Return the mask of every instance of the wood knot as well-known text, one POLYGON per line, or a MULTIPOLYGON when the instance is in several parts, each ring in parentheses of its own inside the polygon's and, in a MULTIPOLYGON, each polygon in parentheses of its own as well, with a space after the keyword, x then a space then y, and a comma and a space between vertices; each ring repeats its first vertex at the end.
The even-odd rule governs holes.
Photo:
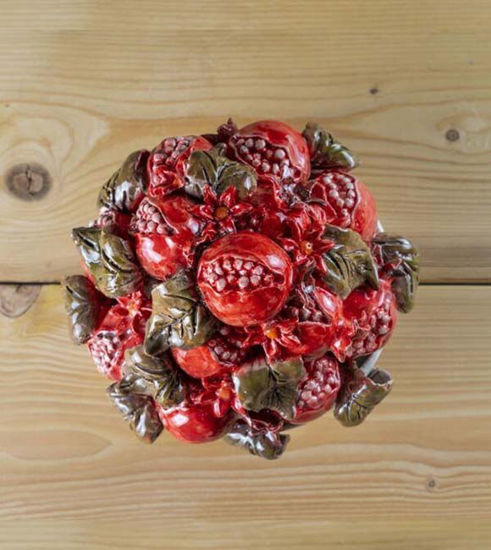
POLYGON ((432 477, 430 477, 426 482, 426 486, 427 490, 432 491, 437 487, 437 480, 432 477))
POLYGON ((374 95, 378 93, 379 91, 378 87, 376 86, 374 86, 369 90, 370 94, 374 95))
POLYGON ((19 164, 12 167, 6 174, 5 179, 8 190, 15 196, 20 199, 27 201, 38 200, 42 198, 47 194, 51 187, 51 177, 48 171, 42 166, 35 163, 29 164, 19 164))
POLYGON ((446 132, 445 136, 448 141, 453 142, 457 141, 460 137, 460 134, 458 130, 454 129, 450 129, 446 132))
POLYGON ((0 284, 0 313, 9 318, 15 318, 25 314, 36 300, 41 290, 41 285, 21 284, 0 284))

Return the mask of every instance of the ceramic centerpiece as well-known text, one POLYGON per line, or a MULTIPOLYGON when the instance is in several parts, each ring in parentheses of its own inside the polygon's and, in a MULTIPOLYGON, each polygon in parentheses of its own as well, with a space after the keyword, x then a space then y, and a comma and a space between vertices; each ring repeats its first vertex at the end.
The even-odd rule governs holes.
POLYGON ((65 279, 66 308, 75 342, 86 345, 99 371, 112 381, 107 393, 137 436, 151 443, 165 430, 180 440, 197 444, 221 438, 258 456, 273 460, 282 454, 289 439, 288 429, 316 419, 330 409, 344 426, 359 425, 392 388, 390 373, 375 367, 376 359, 393 332, 398 312, 411 310, 418 281, 418 255, 409 240, 381 231, 374 200, 366 186, 351 173, 358 163, 352 153, 317 123, 308 123, 302 133, 279 121, 262 120, 239 129, 230 119, 213 134, 167 137, 151 151, 143 150, 131 153, 99 191, 97 218, 87 226, 74 229, 72 235, 81 255, 84 275, 73 275, 65 279))

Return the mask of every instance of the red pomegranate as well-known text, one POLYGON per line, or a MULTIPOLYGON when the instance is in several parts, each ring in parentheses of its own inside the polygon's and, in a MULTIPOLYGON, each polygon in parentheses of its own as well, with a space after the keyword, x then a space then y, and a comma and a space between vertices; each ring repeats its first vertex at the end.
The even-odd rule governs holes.
POLYGON ((121 372, 124 356, 126 350, 143 343, 145 330, 145 324, 151 312, 151 306, 146 298, 138 291, 133 295, 120 299, 118 304, 112 306, 107 312, 102 321, 90 338, 87 343, 90 355, 100 373, 117 382, 121 379, 121 372))
POLYGON ((231 406, 231 395, 228 389, 228 385, 219 385, 213 390, 193 381, 188 388, 188 394, 182 403, 177 406, 166 409, 158 407, 159 415, 166 430, 178 439, 192 443, 202 443, 216 440, 222 436, 236 416, 231 406))
POLYGON ((310 200, 321 203, 327 215, 327 222, 342 228, 350 228, 361 234, 364 240, 370 241, 376 231, 377 221, 377 215, 375 202, 371 194, 365 185, 351 174, 337 170, 324 172, 306 185, 310 200))
POLYGON ((344 302, 344 314, 353 324, 356 331, 352 341, 351 349, 348 353, 348 357, 353 358, 371 353, 384 346, 389 339, 391 335, 397 320, 396 302, 390 287, 390 282, 382 279, 378 290, 366 287, 359 288, 352 292, 344 302))
POLYGON ((259 175, 272 176, 284 182, 298 182, 308 178, 310 171, 310 160, 308 146, 301 134, 291 127, 284 123, 270 120, 263 120, 248 125, 242 128, 230 138, 229 146, 235 157, 242 162, 251 165, 259 175))
POLYGON ((180 188, 184 185, 183 172, 183 168, 186 161, 194 150, 208 150, 212 148, 212 144, 207 140, 200 136, 180 136, 166 138, 152 151, 148 158, 147 167, 149 182, 148 194, 152 196, 164 196, 180 188))
POLYGON ((330 351, 341 361, 345 359, 347 351, 350 345, 354 330, 351 321, 346 318, 344 314, 342 300, 336 295, 319 283, 314 292, 315 304, 303 310, 303 318, 299 325, 299 333, 301 341, 307 346, 305 354, 309 354, 330 351))
POLYGON ((285 251, 270 239, 260 234, 244 231, 228 235, 214 242, 203 254, 198 265, 197 282, 206 304, 212 313, 223 322, 235 326, 247 326, 265 322, 272 318, 280 311, 291 289, 293 273, 291 261, 285 251))
POLYGON ((189 349, 173 348, 171 353, 179 367, 192 377, 199 378, 205 378, 218 375, 223 372, 241 364, 245 355, 245 351, 241 345, 242 340, 234 327, 224 325, 206 344, 189 349))
POLYGON ((290 422, 294 424, 299 424, 311 421, 328 411, 333 405, 341 385, 338 363, 335 358, 329 355, 325 355, 317 359, 305 362, 305 367, 307 371, 306 376, 298 383, 298 399, 296 404, 294 417, 290 422))
POLYGON ((194 204, 191 199, 180 196, 161 198, 145 198, 140 205, 131 223, 131 229, 136 241, 136 252, 141 264, 147 273, 158 279, 166 279, 180 269, 189 267, 193 262, 194 242, 194 237, 199 231, 200 225, 196 218, 191 214, 194 204))

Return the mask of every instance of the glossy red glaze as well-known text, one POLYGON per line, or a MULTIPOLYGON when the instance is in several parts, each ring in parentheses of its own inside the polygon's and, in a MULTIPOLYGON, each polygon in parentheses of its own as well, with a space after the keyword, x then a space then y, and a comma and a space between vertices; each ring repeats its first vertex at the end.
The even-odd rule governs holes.
POLYGON ((390 281, 381 280, 379 290, 365 287, 357 289, 350 294, 344 303, 344 313, 347 319, 351 321, 356 331, 352 340, 352 344, 347 357, 357 357, 371 353, 384 346, 390 337, 397 321, 397 312, 395 299, 390 287, 390 281))
POLYGON ((375 233, 378 219, 374 198, 363 183, 352 175, 338 170, 325 171, 314 180, 308 183, 306 187, 309 191, 311 198, 322 203, 326 214, 326 222, 344 228, 350 228, 361 234, 364 240, 370 241, 375 233))
POLYGON ((176 362, 186 373, 195 378, 206 378, 218 375, 228 370, 241 364, 244 358, 245 351, 242 345, 244 336, 238 333, 238 330, 231 327, 223 326, 217 333, 210 338, 206 344, 189 349, 173 348, 171 351, 176 362))
POLYGON ((181 136, 165 138, 152 152, 148 157, 147 168, 149 183, 148 195, 153 196, 164 196, 180 188, 184 185, 184 166, 191 153, 196 150, 208 150, 213 147, 211 143, 202 136, 181 136))
POLYGON ((305 367, 307 371, 307 375, 300 381, 297 390, 298 394, 298 398, 294 417, 291 421, 292 424, 300 424, 311 421, 319 417, 329 410, 334 403, 341 384, 341 382, 338 363, 334 357, 326 355, 317 359, 305 362, 305 367))
POLYGON ((197 282, 206 304, 212 313, 223 322, 235 326, 246 326, 265 322, 272 318, 280 311, 291 289, 293 275, 292 264, 286 252, 269 238, 257 233, 243 231, 235 234, 228 235, 214 242, 203 254, 198 265, 197 282))
POLYGON ((256 207, 249 218, 250 227, 264 235, 274 239, 281 236, 285 230, 285 224, 286 216, 279 206, 275 197, 274 189, 271 182, 261 182, 256 191, 250 198, 251 203, 256 207))
MULTIPOLYGON (((190 443, 210 442, 228 433, 229 441, 265 458, 278 458, 288 439, 282 430, 321 417, 338 398, 335 416, 343 423, 358 421, 352 388, 347 373, 357 370, 363 361, 351 361, 380 349, 388 341, 396 322, 396 305, 391 282, 402 310, 409 310, 417 281, 417 254, 409 241, 382 234, 375 239, 377 216, 374 199, 364 184, 345 170, 355 166, 353 155, 324 129, 310 123, 304 131, 312 150, 299 132, 281 121, 261 120, 238 129, 231 119, 214 134, 164 139, 151 153, 145 151, 133 156, 104 188, 99 204, 103 204, 93 225, 106 232, 74 230, 74 239, 88 265, 82 264, 89 280, 98 279, 100 291, 95 291, 81 278, 70 278, 73 286, 66 286, 66 304, 76 341, 85 341, 98 370, 114 381, 121 380, 125 350, 146 344, 134 352, 135 363, 126 365, 133 378, 111 386, 108 394, 141 438, 152 442, 163 428, 154 414, 157 410, 165 429, 177 438, 190 443), (372 259, 379 271, 380 289, 360 286, 343 299, 335 293, 367 282, 367 266, 373 269, 372 259), (179 273, 171 284, 161 286, 160 300, 151 323, 147 323, 152 310, 151 287, 179 273), (359 232, 367 247, 353 234, 326 231, 327 224, 359 232), (198 155, 188 162, 191 152, 214 147, 213 155, 198 155), (237 162, 254 167, 257 178, 239 166, 237 162), (343 165, 345 169, 319 167, 343 165)), ((366 392, 388 391, 388 375, 375 374, 370 380, 362 370, 366 392)))
POLYGON ((177 439, 190 443, 203 443, 212 441, 221 438, 234 417, 234 412, 230 409, 224 416, 216 416, 213 403, 209 402, 201 403, 190 403, 186 401, 180 406, 165 410, 159 406, 159 414, 165 429, 177 439))
POLYGON ((271 120, 262 120, 250 124, 242 128, 230 138, 229 145, 234 154, 239 160, 252 166, 259 175, 273 176, 281 181, 290 181, 297 182, 307 179, 310 173, 310 158, 307 143, 300 133, 285 123, 271 120))
POLYGON ((180 196, 171 196, 173 197, 145 199, 141 204, 132 222, 132 231, 135 237, 136 251, 139 261, 147 273, 156 278, 164 280, 175 273, 180 269, 189 267, 192 263, 195 243, 195 236, 199 231, 200 225, 196 218, 191 214, 194 204, 193 200, 180 196), (153 210, 145 212, 145 208, 148 204, 153 210))
POLYGON ((121 370, 124 359, 124 352, 128 349, 143 343, 146 321, 150 314, 151 304, 139 293, 121 299, 119 303, 109 309, 87 343, 89 352, 100 373, 118 382, 122 377, 121 370))
POLYGON ((227 367, 219 361, 213 351, 206 345, 202 345, 188 350, 177 348, 172 348, 172 354, 179 367, 192 377, 199 378, 204 378, 217 375, 227 367))

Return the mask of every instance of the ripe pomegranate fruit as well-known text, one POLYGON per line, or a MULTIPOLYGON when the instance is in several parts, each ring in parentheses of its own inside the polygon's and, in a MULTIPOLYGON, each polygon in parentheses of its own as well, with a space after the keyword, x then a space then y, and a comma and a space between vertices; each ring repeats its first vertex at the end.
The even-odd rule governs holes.
POLYGON ((181 136, 165 138, 151 153, 148 158, 147 167, 149 182, 149 194, 155 196, 162 196, 171 193, 184 185, 183 172, 183 166, 193 151, 198 150, 208 150, 212 148, 212 144, 207 140, 200 136, 181 136))
POLYGON ((397 311, 395 299, 390 287, 390 281, 382 281, 379 289, 361 288, 352 292, 344 302, 344 311, 346 318, 352 322, 356 330, 352 340, 351 350, 347 355, 352 358, 369 354, 384 346, 389 339, 391 335, 397 320, 397 311))
POLYGON ((418 254, 412 243, 399 235, 377 232, 378 220, 374 200, 367 188, 350 172, 357 166, 356 157, 326 129, 311 121, 301 133, 282 122, 263 119, 240 128, 230 119, 213 134, 165 138, 155 149, 133 152, 101 189, 95 222, 72 231, 85 274, 68 277, 65 282, 66 308, 75 342, 87 345, 96 367, 113 382, 107 393, 132 429, 144 441, 152 442, 165 430, 182 441, 200 443, 221 438, 254 454, 272 460, 282 455, 290 438, 284 430, 316 419, 332 407, 336 418, 344 425, 357 426, 388 393, 393 382, 388 372, 374 367, 379 351, 387 342, 396 324, 396 311, 410 311, 418 284, 418 254))
POLYGON ((136 239, 136 252, 142 266, 149 275, 158 279, 165 279, 175 273, 179 269, 190 267, 193 261, 194 237, 199 231, 201 225, 191 213, 194 203, 186 197, 177 196, 162 198, 146 198, 141 202, 133 219, 130 229, 136 239))
POLYGON ((270 239, 260 234, 244 231, 226 236, 214 242, 203 254, 198 265, 197 282, 206 304, 212 313, 223 322, 235 326, 246 326, 265 322, 274 317, 280 310, 285 302, 292 285, 293 270, 290 260, 285 251, 270 239))
POLYGON ((225 433, 227 428, 234 419, 235 413, 229 405, 220 410, 216 405, 216 397, 211 395, 209 391, 199 385, 192 383, 187 396, 182 403, 174 407, 168 408, 158 407, 159 415, 166 430, 178 439, 191 443, 204 443, 218 439, 225 433))
POLYGON ((173 348, 172 354, 179 367, 192 377, 199 378, 205 378, 218 375, 228 369, 241 364, 244 359, 246 350, 241 346, 243 339, 235 327, 224 325, 206 344, 189 349, 173 348))
POLYGON ((141 344, 144 340, 145 324, 150 314, 151 306, 147 299, 139 292, 133 295, 123 298, 109 309, 99 325, 94 331, 87 343, 89 352, 99 372, 113 380, 119 381, 121 377, 121 371, 124 359, 124 354, 126 350, 141 344))
POLYGON ((341 385, 338 363, 334 357, 325 355, 319 358, 309 361, 305 365, 307 372, 306 376, 299 382, 297 392, 298 398, 296 404, 295 415, 290 423, 297 424, 308 422, 317 418, 329 410, 335 402, 336 397, 341 385))
POLYGON ((242 162, 251 165, 259 175, 272 176, 284 182, 298 182, 308 178, 310 171, 310 158, 307 143, 300 133, 285 123, 269 120, 263 120, 248 125, 242 128, 229 139, 229 146, 235 157, 242 162))
POLYGON ((377 224, 377 215, 375 202, 371 194, 365 185, 352 175, 342 171, 334 170, 324 172, 315 179, 307 184, 309 198, 322 204, 327 215, 327 222, 342 228, 350 228, 360 233, 365 241, 370 241, 374 235, 377 224))

